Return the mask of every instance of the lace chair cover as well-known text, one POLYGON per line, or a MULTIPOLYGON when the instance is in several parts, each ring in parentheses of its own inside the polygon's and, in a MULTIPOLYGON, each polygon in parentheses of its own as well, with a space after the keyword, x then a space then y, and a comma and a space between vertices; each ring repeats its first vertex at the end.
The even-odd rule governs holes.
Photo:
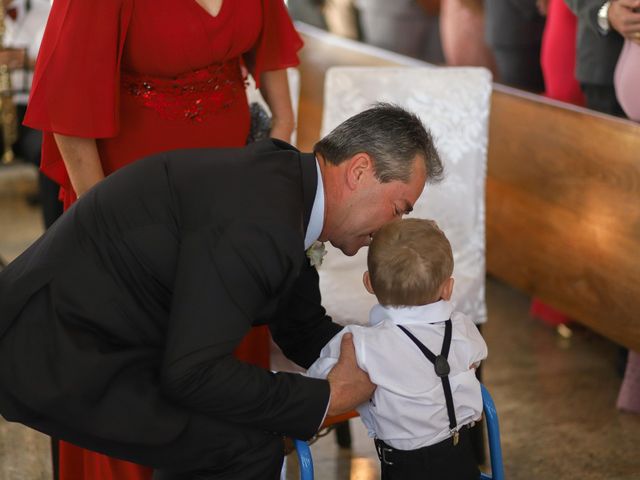
MULTIPOLYGON (((455 260, 453 301, 457 310, 468 313, 477 325, 487 320, 485 297, 485 187, 491 81, 491 73, 484 68, 466 67, 399 67, 336 67, 328 70, 325 85, 325 98, 322 136, 346 119, 379 101, 390 102, 403 106, 418 114, 431 131, 445 167, 445 178, 441 183, 427 186, 415 206, 413 216, 434 219, 447 235, 452 245, 455 260)), ((375 297, 367 293, 362 284, 362 275, 366 267, 367 248, 363 248, 356 256, 348 257, 327 244, 328 253, 319 270, 323 303, 334 320, 341 324, 366 323, 370 309, 375 302, 375 297)))

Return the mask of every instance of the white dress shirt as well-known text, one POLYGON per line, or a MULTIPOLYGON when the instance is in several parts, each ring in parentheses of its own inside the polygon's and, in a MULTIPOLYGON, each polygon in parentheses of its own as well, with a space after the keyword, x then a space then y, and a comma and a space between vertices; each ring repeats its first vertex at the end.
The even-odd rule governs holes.
POLYGON ((452 337, 448 360, 451 370, 449 376, 458 428, 480 418, 483 407, 480 385, 473 367, 487 356, 487 346, 471 319, 459 312, 454 312, 450 302, 441 301, 417 307, 394 308, 377 305, 371 309, 369 326, 348 325, 323 348, 318 359, 307 371, 308 376, 324 379, 339 358, 341 337, 344 333, 352 332, 358 366, 368 373, 371 380, 377 387, 373 397, 357 409, 371 437, 379 438, 391 446, 403 450, 412 450, 437 443, 451 436, 442 381, 436 374, 433 365, 403 331, 396 325, 403 325, 437 356, 441 352, 446 320, 452 319, 452 337))
POLYGON ((305 250, 309 248, 319 237, 322 232, 324 221, 324 191, 322 175, 317 158, 315 159, 317 175, 317 187, 311 212, 310 213, 310 218, 305 236, 304 245, 305 250))

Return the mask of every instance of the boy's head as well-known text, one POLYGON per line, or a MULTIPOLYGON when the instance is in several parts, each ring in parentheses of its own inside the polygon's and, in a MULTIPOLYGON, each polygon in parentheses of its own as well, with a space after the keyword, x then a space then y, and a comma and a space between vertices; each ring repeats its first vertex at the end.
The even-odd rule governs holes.
POLYGON ((453 256, 449 241, 434 221, 422 219, 404 219, 392 222, 381 228, 374 236, 368 252, 368 271, 364 275, 364 283, 368 291, 375 294, 380 304, 390 306, 415 306, 429 304, 441 299, 450 300, 453 286, 453 256))

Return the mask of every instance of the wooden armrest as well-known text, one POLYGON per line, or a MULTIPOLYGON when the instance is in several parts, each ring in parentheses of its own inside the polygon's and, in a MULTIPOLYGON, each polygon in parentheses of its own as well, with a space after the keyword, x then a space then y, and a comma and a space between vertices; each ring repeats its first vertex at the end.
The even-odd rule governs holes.
POLYGON ((354 410, 341 415, 329 416, 327 417, 321 427, 321 428, 325 428, 335 424, 341 423, 358 416, 358 412, 354 410))

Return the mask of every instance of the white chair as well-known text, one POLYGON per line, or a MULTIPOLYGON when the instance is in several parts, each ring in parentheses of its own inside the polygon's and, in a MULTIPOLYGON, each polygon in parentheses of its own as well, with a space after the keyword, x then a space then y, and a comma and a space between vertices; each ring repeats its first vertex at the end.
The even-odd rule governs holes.
MULTIPOLYGON (((413 216, 435 219, 451 241, 455 261, 453 301, 456 309, 470 315, 477 324, 485 323, 487 317, 485 298, 485 190, 488 127, 491 87, 491 73, 483 68, 457 67, 334 67, 326 73, 322 135, 326 134, 341 122, 379 101, 395 103, 415 112, 431 131, 445 167, 445 179, 439 184, 427 186, 415 206, 413 216)), ((328 253, 319 271, 323 304, 335 321, 342 324, 367 323, 370 309, 375 302, 375 297, 367 293, 362 284, 362 274, 366 267, 366 247, 353 257, 347 257, 332 247, 328 247, 328 253)))

